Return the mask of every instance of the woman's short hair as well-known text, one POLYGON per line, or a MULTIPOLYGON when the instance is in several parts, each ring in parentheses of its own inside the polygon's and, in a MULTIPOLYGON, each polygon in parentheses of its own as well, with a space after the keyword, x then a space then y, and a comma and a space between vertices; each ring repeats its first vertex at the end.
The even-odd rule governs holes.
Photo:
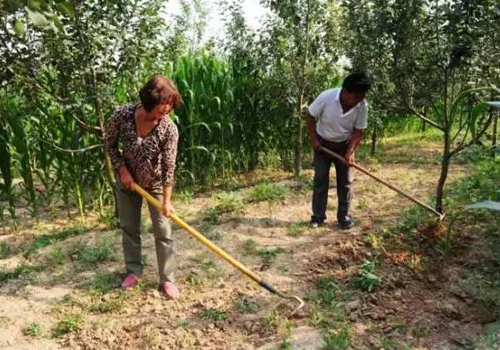
POLYGON ((157 105, 165 103, 170 103, 174 109, 182 103, 181 97, 174 83, 167 77, 160 75, 153 75, 150 79, 139 91, 139 95, 141 103, 148 112, 154 109, 157 105))

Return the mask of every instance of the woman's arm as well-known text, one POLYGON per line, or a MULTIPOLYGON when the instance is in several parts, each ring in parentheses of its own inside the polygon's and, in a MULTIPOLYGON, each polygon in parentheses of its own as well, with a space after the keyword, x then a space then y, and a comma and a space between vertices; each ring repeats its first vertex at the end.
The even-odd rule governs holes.
POLYGON ((110 158, 111 163, 114 168, 120 175, 120 180, 122 184, 125 188, 130 189, 133 181, 133 179, 125 164, 123 156, 118 147, 119 140, 120 134, 120 129, 122 117, 121 114, 122 108, 120 107, 116 109, 113 116, 109 121, 106 128, 105 138, 104 142, 106 151, 110 158))
POLYGON ((124 159, 122 154, 118 148, 119 139, 120 131, 121 107, 115 110, 112 118, 108 122, 106 129, 104 142, 106 151, 110 158, 111 163, 115 170, 115 171, 119 171, 121 167, 125 165, 124 159))
POLYGON ((177 153, 178 137, 179 139, 177 126, 173 123, 171 123, 167 131, 166 140, 165 144, 162 150, 162 161, 161 165, 162 173, 163 198, 163 202, 162 204, 164 212, 168 217, 173 209, 171 202, 171 197, 173 190, 176 157, 177 153))

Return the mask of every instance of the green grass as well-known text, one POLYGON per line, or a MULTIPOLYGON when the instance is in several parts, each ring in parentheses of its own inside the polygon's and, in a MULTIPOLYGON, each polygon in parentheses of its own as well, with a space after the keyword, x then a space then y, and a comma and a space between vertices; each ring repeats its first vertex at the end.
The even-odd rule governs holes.
POLYGON ((406 210, 402 219, 399 220, 397 227, 399 230, 406 234, 415 234, 418 226, 423 223, 427 220, 428 216, 421 207, 417 206, 413 206, 406 210))
POLYGON ((23 330, 23 334, 33 337, 39 337, 42 333, 42 329, 40 325, 37 323, 35 322, 30 324, 23 330))
POLYGON ((257 245, 256 241, 250 238, 244 242, 244 243, 242 247, 243 253, 245 255, 249 255, 256 254, 257 252, 257 245))
POLYGON ((208 208, 203 214, 203 221, 204 221, 212 225, 216 225, 220 223, 221 221, 221 214, 217 209, 213 208, 208 208))
POLYGON ((202 311, 201 317, 206 320, 215 322, 224 321, 227 319, 227 314, 214 308, 207 308, 202 311))
POLYGON ((321 278, 316 282, 317 294, 315 298, 321 305, 326 306, 332 306, 336 303, 337 299, 337 294, 339 293, 340 287, 338 283, 334 278, 330 276, 325 277, 321 278))
POLYGON ((221 193, 214 196, 216 203, 215 209, 221 214, 226 214, 240 211, 243 207, 243 202, 241 198, 230 192, 221 193))
POLYGON ((53 337, 61 337, 69 333, 77 332, 81 330, 83 326, 84 322, 82 316, 78 314, 73 314, 66 316, 63 320, 59 321, 55 328, 53 330, 53 337))
POLYGON ((88 228, 80 225, 65 229, 53 234, 37 236, 32 243, 25 247, 21 247, 19 250, 23 255, 28 256, 36 251, 40 249, 64 240, 70 237, 76 236, 88 231, 88 228))
POLYGON ((188 203, 192 202, 194 198, 194 190, 191 188, 187 188, 183 190, 176 194, 175 198, 183 202, 188 203))
POLYGON ((203 256, 196 257, 192 259, 197 265, 197 266, 200 270, 204 272, 205 276, 210 280, 215 280, 222 275, 222 272, 219 266, 215 261, 209 258, 205 258, 204 254, 203 256))
POLYGON ((361 267, 360 275, 353 280, 355 286, 362 290, 367 292, 371 292, 375 291, 381 280, 381 278, 374 273, 376 269, 380 266, 380 261, 376 260, 369 261, 371 260, 365 260, 361 267))
POLYGON ((199 287, 203 285, 204 284, 203 277, 193 271, 191 271, 186 275, 185 279, 188 284, 193 287, 199 287))
POLYGON ((0 242, 0 259, 4 259, 8 257, 12 254, 12 250, 10 245, 8 243, 4 242, 0 242))
POLYGON ((92 284, 90 288, 91 293, 95 295, 103 295, 108 293, 114 290, 120 286, 121 280, 121 276, 117 273, 114 272, 110 273, 100 273, 96 275, 92 284))
POLYGON ((244 297, 239 299, 238 299, 236 303, 236 307, 239 312, 243 314, 252 314, 257 312, 259 308, 258 304, 255 303, 248 300, 248 299, 244 297))
POLYGON ((242 246, 242 250, 244 255, 256 255, 260 257, 264 263, 269 263, 276 259, 279 254, 286 253, 286 249, 279 247, 271 249, 264 248, 260 250, 257 244, 254 240, 250 238, 245 241, 242 246))
POLYGON ((89 311, 93 312, 94 313, 109 313, 120 309, 123 307, 125 300, 125 293, 121 293, 116 296, 108 300, 97 302, 89 306, 89 311))
POLYGON ((349 348, 350 340, 350 334, 349 329, 347 325, 342 325, 339 329, 326 331, 323 335, 324 345, 322 349, 325 350, 345 350, 349 348))
POLYGON ((302 235, 304 231, 308 228, 308 223, 295 223, 287 227, 287 235, 292 237, 296 237, 302 235))
POLYGON ((30 264, 26 262, 23 262, 13 270, 0 270, 0 282, 4 282, 9 280, 16 279, 24 275, 29 274, 33 272, 40 272, 45 270, 46 266, 42 264, 30 264))
POLYGON ((291 341, 287 338, 284 338, 281 342, 278 348, 278 350, 291 350, 293 349, 293 345, 291 341))
POLYGON ((252 202, 259 202, 263 201, 274 202, 281 201, 287 198, 291 194, 288 188, 280 185, 271 183, 266 181, 258 185, 251 190, 249 194, 249 200, 252 202))
POLYGON ((49 253, 48 258, 48 260, 50 264, 54 266, 61 265, 63 264, 66 258, 66 255, 64 250, 60 247, 56 247, 49 253))
POLYGON ((280 247, 273 249, 262 249, 258 250, 257 254, 263 261, 264 262, 268 262, 268 263, 274 260, 278 257, 278 255, 286 252, 287 251, 283 248, 280 247))
POLYGON ((101 263, 113 261, 117 261, 118 259, 114 249, 112 241, 108 238, 106 238, 101 240, 96 246, 87 245, 81 240, 74 245, 71 249, 71 254, 73 258, 77 264, 80 268, 88 268, 95 267, 101 263))

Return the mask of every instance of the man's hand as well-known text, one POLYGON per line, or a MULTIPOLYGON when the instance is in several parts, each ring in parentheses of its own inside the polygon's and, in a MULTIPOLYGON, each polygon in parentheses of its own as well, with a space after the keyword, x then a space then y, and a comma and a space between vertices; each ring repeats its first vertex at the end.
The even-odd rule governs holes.
POLYGON ((132 190, 133 178, 129 171, 128 170, 125 166, 122 166, 119 170, 120 176, 120 180, 122 184, 126 189, 131 190, 132 190))
POLYGON ((321 151, 321 149, 322 145, 320 143, 317 138, 313 138, 311 142, 311 145, 313 149, 317 152, 321 151))
POLYGON ((345 156, 345 157, 347 161, 349 166, 353 166, 355 163, 355 152, 353 151, 351 152, 347 152, 345 156))
POLYGON ((174 209, 170 200, 166 201, 165 200, 162 204, 162 212, 165 216, 170 217, 171 213, 175 212, 174 211, 174 209))

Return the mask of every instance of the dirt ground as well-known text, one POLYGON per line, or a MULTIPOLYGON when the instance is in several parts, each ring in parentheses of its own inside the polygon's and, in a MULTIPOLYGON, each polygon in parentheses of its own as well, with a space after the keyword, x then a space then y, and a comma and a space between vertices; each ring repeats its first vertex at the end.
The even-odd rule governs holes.
MULTIPOLYGON (((261 172, 246 176, 257 184, 229 190, 235 184, 227 184, 212 192, 175 198, 176 212, 221 247, 283 291, 301 296, 306 302, 306 307, 293 317, 287 317, 293 305, 286 304, 237 272, 180 229, 175 228, 178 268, 177 279, 182 295, 175 301, 166 300, 156 289, 157 279, 154 244, 147 212, 143 207, 144 227, 143 243, 146 266, 144 278, 134 290, 123 292, 118 288, 123 268, 120 230, 111 230, 94 215, 89 215, 83 228, 63 215, 43 219, 38 223, 23 222, 17 231, 5 226, 0 241, 10 246, 11 253, 0 259, 0 271, 18 271, 17 275, 0 282, 0 349, 236 349, 490 349, 500 349, 498 345, 480 345, 486 331, 498 325, 499 315, 498 304, 488 303, 491 294, 479 296, 478 283, 470 273, 472 267, 487 268, 500 262, 491 251, 495 248, 477 238, 489 227, 476 226, 464 228, 451 254, 446 256, 436 253, 444 229, 427 225, 407 233, 402 232, 412 217, 412 203, 360 173, 354 173, 352 214, 357 226, 347 231, 340 230, 334 222, 336 202, 333 174, 329 198, 328 224, 315 230, 307 227, 310 216, 312 170, 306 170, 302 181, 297 182, 284 172, 261 172), (256 186, 264 179, 287 190, 286 198, 272 203, 252 200, 256 186), (39 236, 50 238, 37 246, 39 236)), ((433 195, 440 168, 436 161, 437 151, 433 147, 420 150, 418 157, 410 157, 404 149, 385 150, 391 162, 361 160, 360 164, 426 202, 433 195)), ((470 172, 464 165, 454 164, 450 176, 450 183, 470 172)))

